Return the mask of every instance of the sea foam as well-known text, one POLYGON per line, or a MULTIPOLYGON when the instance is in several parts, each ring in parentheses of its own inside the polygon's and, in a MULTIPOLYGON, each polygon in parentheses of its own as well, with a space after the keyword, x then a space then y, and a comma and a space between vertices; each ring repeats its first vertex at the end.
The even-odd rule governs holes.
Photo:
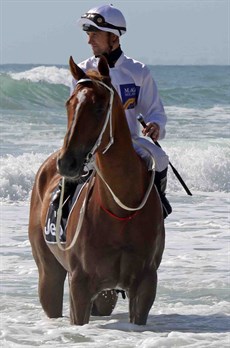
MULTIPOLYGON (((194 143, 187 144, 184 142, 177 145, 170 146, 169 144, 163 146, 169 156, 171 164, 176 168, 190 189, 207 192, 213 192, 218 191, 229 192, 229 181, 230 159, 230 150, 227 146, 225 147, 214 144, 208 144, 202 143, 198 144, 194 143)), ((169 170, 168 191, 174 191, 183 190, 181 185, 175 176, 169 165, 169 170)))
MULTIPOLYGON (((187 146, 185 144, 172 147, 168 145, 164 147, 166 151, 170 156, 170 161, 180 174, 190 190, 208 192, 229 192, 229 186, 230 151, 228 148, 224 149, 215 145, 210 145, 206 147, 198 147, 197 145, 187 146)), ((17 156, 7 155, 0 158, 0 194, 2 201, 27 201, 30 194, 37 170, 44 161, 48 155, 43 153, 26 153, 17 156)), ((169 165, 168 176, 168 193, 179 192, 184 190, 169 165)))
POLYGON ((69 87, 71 85, 72 77, 69 71, 69 70, 63 68, 59 68, 55 66, 50 67, 44 66, 39 66, 37 67, 23 72, 15 73, 10 73, 10 75, 13 79, 18 80, 26 79, 32 82, 36 82, 43 81, 53 84, 63 84, 69 87))
POLYGON ((0 158, 0 199, 6 202, 19 201, 23 201, 27 200, 33 184, 36 172, 41 164, 45 159, 46 156, 43 154, 31 154, 27 153, 19 156, 8 155, 0 158))

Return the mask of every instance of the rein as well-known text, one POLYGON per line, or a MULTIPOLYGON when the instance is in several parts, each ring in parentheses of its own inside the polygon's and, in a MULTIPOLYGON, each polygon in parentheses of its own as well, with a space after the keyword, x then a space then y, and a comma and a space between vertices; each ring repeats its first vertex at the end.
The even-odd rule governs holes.
MULTIPOLYGON (((95 172, 96 172, 108 189, 118 206, 125 210, 132 211, 137 211, 143 208, 146 203, 153 186, 154 182, 155 174, 155 162, 153 157, 149 150, 141 144, 138 145, 142 146, 148 152, 151 158, 152 162, 152 166, 151 170, 152 172, 150 182, 147 190, 144 196, 142 201, 139 206, 133 208, 129 207, 122 203, 118 197, 114 193, 104 178, 95 161, 94 162, 94 173, 92 173, 87 190, 86 195, 81 208, 78 222, 75 234, 73 239, 70 245, 66 248, 61 245, 60 238, 60 223, 62 215, 62 210, 64 194, 65 184, 65 177, 62 178, 62 186, 60 198, 59 205, 57 213, 56 230, 55 229, 56 239, 57 243, 60 250, 65 251, 71 249, 75 244, 82 225, 87 203, 90 190, 91 189, 95 172)), ((87 165, 90 160, 100 145, 104 133, 107 125, 109 122, 110 130, 110 140, 105 148, 102 153, 105 154, 114 142, 112 127, 112 109, 114 97, 114 93, 113 89, 108 86, 103 82, 97 80, 96 83, 100 84, 110 91, 110 99, 109 106, 105 121, 101 131, 97 140, 91 150, 86 157, 85 165, 87 165)), ((81 79, 76 83, 79 84, 86 82, 93 82, 88 78, 86 79, 81 79)), ((132 141, 136 142, 135 140, 132 141)))
POLYGON ((142 209, 146 203, 153 186, 154 182, 155 175, 154 166, 155 168, 155 163, 152 156, 152 172, 150 182, 147 190, 144 196, 142 201, 139 206, 132 208, 127 206, 121 202, 119 198, 115 195, 113 191, 103 177, 103 176, 101 172, 95 162, 94 165, 96 172, 104 183, 111 194, 114 200, 117 204, 120 207, 126 210, 131 211, 136 211, 142 209))
MULTIPOLYGON (((105 154, 110 147, 114 142, 114 140, 112 132, 112 109, 114 96, 114 92, 113 89, 106 85, 104 82, 97 80, 96 83, 100 84, 110 91, 110 101, 108 110, 105 122, 103 126, 100 134, 95 144, 89 153, 87 154, 86 159, 86 164, 87 164, 98 148, 100 146, 103 134, 104 134, 108 122, 110 122, 110 140, 108 144, 102 153, 105 154)), ((122 208, 129 211, 133 211, 140 210, 145 204, 151 191, 154 181, 155 174, 154 171, 155 167, 155 163, 153 158, 150 152, 146 149, 149 153, 151 157, 152 161, 152 173, 150 183, 147 191, 140 205, 134 208, 129 207, 123 204, 119 199, 114 193, 103 177, 102 174, 96 164, 96 162, 94 162, 94 166, 97 173, 108 189, 112 196, 115 202, 122 208)), ((79 84, 86 82, 92 82, 92 80, 88 78, 86 79, 81 79, 76 83, 79 84)))
POLYGON ((55 231, 56 241, 58 246, 60 250, 65 251, 70 250, 74 245, 75 244, 81 228, 82 227, 83 219, 85 214, 86 206, 91 188, 93 185, 94 173, 96 172, 93 172, 90 178, 85 197, 81 208, 80 211, 78 222, 74 236, 74 237, 70 245, 66 247, 63 247, 60 241, 60 224, 62 215, 62 211, 64 194, 65 183, 65 179, 66 178, 62 177, 62 186, 60 198, 59 205, 57 213, 57 218, 55 231))

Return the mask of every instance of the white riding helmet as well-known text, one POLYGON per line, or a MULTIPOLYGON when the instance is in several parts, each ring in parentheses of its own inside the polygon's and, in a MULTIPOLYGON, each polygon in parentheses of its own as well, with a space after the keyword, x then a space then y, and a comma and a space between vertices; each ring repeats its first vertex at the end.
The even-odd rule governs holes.
POLYGON ((78 20, 78 24, 81 26, 84 31, 95 31, 99 30, 103 31, 110 32, 118 36, 123 35, 126 31, 126 22, 124 17, 120 10, 111 5, 105 5, 97 7, 91 9, 86 13, 78 20))

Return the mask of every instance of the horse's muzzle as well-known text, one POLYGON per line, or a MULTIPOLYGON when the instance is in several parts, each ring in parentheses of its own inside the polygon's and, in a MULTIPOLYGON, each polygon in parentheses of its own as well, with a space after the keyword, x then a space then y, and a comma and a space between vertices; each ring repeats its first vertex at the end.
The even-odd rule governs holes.
POLYGON ((79 155, 77 158, 74 156, 70 154, 64 153, 66 154, 59 154, 58 158, 57 159, 57 169, 61 176, 76 180, 80 178, 84 173, 84 157, 79 158, 79 155))

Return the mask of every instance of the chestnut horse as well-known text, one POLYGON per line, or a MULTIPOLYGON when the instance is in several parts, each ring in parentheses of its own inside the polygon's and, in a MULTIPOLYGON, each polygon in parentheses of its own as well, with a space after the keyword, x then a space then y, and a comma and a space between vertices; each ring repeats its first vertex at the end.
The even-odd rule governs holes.
POLYGON ((160 264, 164 248, 165 231, 161 203, 155 187, 150 185, 151 173, 144 162, 137 154, 134 149, 128 125, 121 101, 111 83, 108 66, 104 57, 100 58, 97 72, 90 71, 85 74, 70 57, 70 68, 72 75, 78 82, 72 95, 66 103, 68 118, 68 128, 62 149, 50 156, 43 164, 37 173, 32 193, 30 210, 29 237, 33 254, 39 273, 39 296, 43 309, 50 318, 62 317, 63 296, 65 277, 69 273, 70 301, 70 319, 72 324, 81 325, 88 323, 92 309, 94 314, 105 315, 111 314, 117 300, 116 289, 124 289, 129 299, 130 322, 141 325, 146 325, 148 314, 155 299, 157 283, 157 270, 160 264), (66 229, 66 247, 45 243, 44 230, 52 193, 62 177, 76 182, 83 175, 85 166, 93 155, 96 168, 95 177, 84 187, 68 221, 66 229), (80 212, 84 204, 83 218, 80 212))

